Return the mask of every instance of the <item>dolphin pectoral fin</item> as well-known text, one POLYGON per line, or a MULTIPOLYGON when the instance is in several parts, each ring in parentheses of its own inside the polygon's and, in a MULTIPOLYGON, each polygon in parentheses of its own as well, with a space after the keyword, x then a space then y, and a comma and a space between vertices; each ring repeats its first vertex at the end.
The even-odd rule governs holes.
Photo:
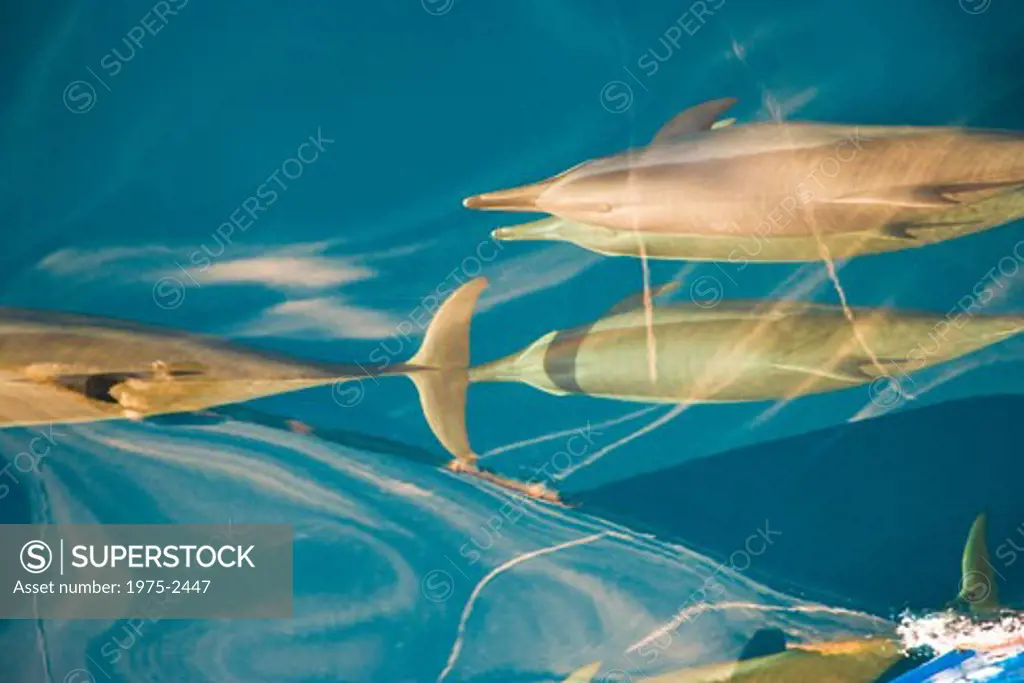
MULTIPOLYGON (((611 308, 605 316, 611 316, 630 312, 644 307, 644 292, 638 292, 625 298, 611 308)), ((668 295, 678 290, 680 285, 679 281, 670 281, 670 282, 651 288, 650 293, 650 297, 652 300, 659 297, 668 295)))
POLYGON ((590 683, 595 675, 596 676, 600 669, 601 662, 597 661, 587 665, 571 673, 569 677, 562 683, 590 683))
POLYGON ((988 199, 996 195, 1008 192, 1024 189, 1024 180, 1012 180, 1014 181, 994 182, 966 183, 949 185, 939 188, 942 194, 959 204, 970 204, 988 199))
POLYGON ((881 205, 908 208, 935 209, 947 209, 959 205, 956 201, 948 197, 935 187, 898 187, 882 191, 846 195, 828 200, 832 203, 858 205, 881 205))
POLYGON ((735 98, 724 98, 703 103, 685 110, 677 115, 661 128, 653 139, 651 144, 665 143, 689 135, 711 129, 720 116, 739 101, 735 98))
POLYGON ((958 227, 970 229, 980 228, 983 224, 979 222, 949 221, 945 222, 903 222, 890 224, 882 227, 878 233, 883 237, 896 240, 908 241, 923 244, 929 244, 936 240, 925 238, 929 230, 958 227))
POLYGON ((842 204, 868 204, 910 208, 933 209, 947 209, 972 203, 1014 188, 1024 187, 1024 182, 1016 180, 1003 182, 990 182, 937 185, 906 186, 841 196, 827 201, 842 204))
POLYGON ((861 384, 868 379, 860 370, 859 361, 856 365, 848 366, 844 365, 836 368, 816 367, 810 367, 787 364, 771 364, 775 369, 787 372, 796 373, 803 375, 844 382, 852 384, 861 384))
POLYGON ((983 513, 978 515, 971 527, 964 549, 961 562, 962 572, 958 600, 966 603, 973 614, 983 614, 996 612, 1000 609, 996 579, 993 566, 990 560, 987 544, 987 516, 983 513))

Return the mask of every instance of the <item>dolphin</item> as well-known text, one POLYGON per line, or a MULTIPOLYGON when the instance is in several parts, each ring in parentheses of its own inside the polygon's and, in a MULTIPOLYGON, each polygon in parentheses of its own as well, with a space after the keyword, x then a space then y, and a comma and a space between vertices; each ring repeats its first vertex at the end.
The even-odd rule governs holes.
MULTIPOLYGON (((931 653, 906 649, 894 636, 885 635, 841 641, 786 643, 785 633, 779 638, 760 638, 761 643, 770 645, 753 656, 741 655, 737 661, 722 662, 682 669, 651 677, 634 677, 629 680, 641 683, 789 683, 812 681, 819 683, 877 683, 890 680, 928 661, 931 653)), ((987 561, 988 553, 985 535, 985 518, 982 513, 974 522, 963 554, 961 586, 989 586, 984 598, 960 595, 958 599, 973 619, 980 621, 995 621, 1012 612, 989 598, 995 594, 995 579, 993 566, 987 561)), ((589 683, 601 670, 600 662, 593 662, 572 673, 566 682, 589 683)), ((960 649, 998 649, 999 645, 963 642, 960 649)), ((763 629, 755 634, 751 643, 770 632, 763 629)))
MULTIPOLYGON (((760 401, 838 390, 944 362, 1005 339, 1024 329, 1024 316, 971 314, 955 324, 938 314, 877 309, 855 309, 858 332, 876 357, 868 358, 840 307, 791 301, 720 302, 714 307, 675 303, 655 307, 650 331, 656 350, 656 379, 649 374, 648 328, 641 297, 629 297, 591 324, 548 333, 518 353, 470 367, 470 319, 487 279, 477 278, 462 285, 438 309, 417 352, 408 360, 379 368, 314 362, 261 352, 215 338, 88 316, 0 308, 0 427, 107 420, 202 412, 209 408, 312 387, 364 381, 372 377, 408 376, 418 389, 425 418, 439 442, 454 458, 450 468, 477 471, 466 425, 466 395, 470 383, 514 380, 556 395, 581 394, 630 401, 672 403, 760 401)), ((673 283, 657 289, 655 296, 667 295, 677 286, 673 283)), ((526 486, 526 493, 545 495, 526 486)))
POLYGON ((468 376, 470 317, 484 282, 467 282, 440 306, 426 331, 421 347, 409 360, 380 368, 315 362, 266 353, 210 337, 136 324, 127 321, 65 313, 0 308, 0 427, 26 426, 50 423, 80 423, 201 412, 209 408, 319 386, 362 381, 375 376, 408 376, 417 387, 424 415, 437 439, 459 462, 471 468, 474 458, 464 429, 465 398, 468 376))
POLYGON ((821 260, 824 253, 837 260, 927 246, 978 232, 1024 218, 1024 190, 1007 190, 970 204, 955 206, 939 215, 928 225, 906 226, 898 236, 870 230, 814 236, 794 236, 774 235, 770 221, 763 221, 752 234, 736 235, 683 234, 618 230, 571 221, 554 216, 517 225, 500 227, 492 231, 492 238, 503 241, 562 241, 607 256, 645 257, 650 259, 722 262, 737 264, 758 263, 812 262, 821 260))
MULTIPOLYGON (((746 236, 764 233, 764 222, 770 221, 770 234, 781 237, 865 233, 913 243, 927 230, 949 226, 945 215, 1000 193, 1024 187, 1024 133, 954 127, 863 126, 809 122, 767 122, 721 125, 720 116, 737 102, 733 97, 699 104, 669 120, 648 146, 581 163, 551 178, 528 185, 470 196, 463 201, 467 208, 547 213, 570 221, 612 230, 667 235, 746 236)), ((994 215, 977 215, 975 232, 1005 221, 998 210, 994 215)))
MULTIPOLYGON (((518 352, 469 369, 469 382, 495 381, 520 382, 555 395, 580 394, 629 401, 671 403, 710 403, 776 400, 855 387, 886 377, 896 377, 960 357, 1024 331, 1024 316, 969 313, 951 323, 944 314, 883 308, 854 308, 856 334, 840 306, 792 301, 722 301, 713 306, 693 303, 669 303, 652 308, 650 327, 641 296, 634 296, 615 306, 607 315, 587 325, 548 333, 518 352), (655 372, 652 380, 650 343, 653 338, 655 372)), ((679 285, 671 283, 655 290, 654 296, 666 295, 679 285)))

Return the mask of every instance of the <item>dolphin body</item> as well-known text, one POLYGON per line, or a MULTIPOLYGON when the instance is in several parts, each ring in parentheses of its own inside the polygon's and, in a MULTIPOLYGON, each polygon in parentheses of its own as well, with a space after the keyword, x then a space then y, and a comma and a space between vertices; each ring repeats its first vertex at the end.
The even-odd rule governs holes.
POLYGON ((423 411, 436 437, 457 460, 471 465, 473 458, 464 429, 466 373, 469 357, 469 319, 481 288, 478 284, 465 286, 444 302, 429 325, 421 348, 410 360, 380 369, 312 362, 260 352, 208 337, 91 316, 0 308, 0 427, 25 426, 47 423, 78 423, 127 418, 132 419, 198 411, 281 393, 387 375, 404 375, 412 379, 419 392, 423 411))
MULTIPOLYGON (((738 661, 723 662, 683 669, 656 676, 630 679, 639 683, 875 683, 891 680, 928 660, 927 653, 908 652, 892 637, 864 638, 834 642, 786 643, 785 635, 780 633, 780 638, 761 639, 771 641, 769 651, 748 658, 742 655, 738 661)), ((963 554, 961 592, 954 604, 980 621, 997 619, 1011 611, 1001 607, 995 597, 996 579, 993 566, 988 560, 985 514, 974 520, 963 554)), ((600 662, 595 662, 572 673, 565 683, 590 683, 601 670, 600 662)), ((963 648, 982 649, 978 644, 964 644, 963 648)), ((757 635, 773 632, 759 631, 751 641, 757 640, 757 635)))
MULTIPOLYGON (((717 119, 737 101, 729 97, 692 107, 670 120, 647 147, 588 161, 551 178, 529 185, 476 195, 463 200, 467 208, 548 213, 570 221, 611 230, 668 235, 745 236, 766 233, 762 225, 771 220, 769 233, 779 237, 867 233, 913 244, 922 232, 950 225, 946 213, 967 207, 1001 192, 1024 187, 1024 133, 947 127, 856 126, 805 122, 769 122, 716 126, 717 119)), ((969 230, 981 230, 1006 220, 997 210, 992 216, 976 215, 969 230)))
POLYGON ((971 204, 956 206, 940 214, 928 226, 908 226, 901 236, 871 230, 813 236, 786 236, 773 234, 772 225, 766 220, 750 235, 703 235, 617 230, 570 221, 554 216, 521 224, 497 228, 491 233, 495 239, 503 241, 562 241, 607 256, 627 256, 666 260, 726 262, 742 266, 748 263, 818 262, 826 252, 831 259, 847 259, 859 256, 892 252, 935 244, 1002 225, 1024 217, 1024 190, 1010 189, 971 204))
MULTIPOLYGON (((709 308, 690 303, 670 303, 654 307, 650 329, 640 297, 632 297, 615 307, 605 316, 589 325, 547 333, 523 350, 468 370, 470 381, 518 381, 555 395, 580 394, 630 401, 674 403, 762 401, 807 395, 859 386, 884 376, 892 377, 946 362, 1024 331, 1024 316, 969 314, 953 325, 943 315, 883 308, 853 308, 859 340, 840 307, 793 301, 723 301, 709 308), (654 376, 652 380, 649 335, 653 338, 654 376), (864 346, 873 351, 875 359, 866 354, 864 346)), ((672 285, 661 288, 655 295, 671 292, 672 285)))
POLYGON ((651 380, 647 325, 641 298, 632 296, 589 325, 548 333, 520 352, 470 368, 469 330, 472 311, 488 281, 481 277, 462 285, 441 305, 427 329, 422 346, 411 359, 379 369, 311 362, 258 352, 217 339, 89 316, 0 309, 0 427, 139 418, 186 413, 312 387, 362 381, 370 377, 398 375, 410 377, 418 389, 424 415, 437 439, 453 457, 452 468, 477 471, 466 427, 466 395, 470 382, 519 381, 553 394, 582 394, 628 401, 676 403, 774 400, 859 386, 886 374, 895 376, 952 359, 1006 338, 1024 329, 1024 316, 968 314, 958 325, 937 314, 854 308, 859 333, 877 359, 867 356, 839 307, 789 301, 722 302, 710 309, 687 303, 655 306, 650 331, 655 344, 655 378, 651 380))

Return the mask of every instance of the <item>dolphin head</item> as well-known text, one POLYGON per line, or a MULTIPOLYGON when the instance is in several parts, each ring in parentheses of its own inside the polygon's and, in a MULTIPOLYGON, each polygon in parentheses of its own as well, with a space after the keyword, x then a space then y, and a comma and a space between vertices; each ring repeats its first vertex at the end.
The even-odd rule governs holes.
POLYGON ((463 200, 463 205, 468 208, 486 210, 536 212, 550 213, 581 222, 610 212, 619 186, 604 171, 610 159, 599 159, 581 163, 559 174, 538 182, 517 187, 489 192, 469 197, 463 200))

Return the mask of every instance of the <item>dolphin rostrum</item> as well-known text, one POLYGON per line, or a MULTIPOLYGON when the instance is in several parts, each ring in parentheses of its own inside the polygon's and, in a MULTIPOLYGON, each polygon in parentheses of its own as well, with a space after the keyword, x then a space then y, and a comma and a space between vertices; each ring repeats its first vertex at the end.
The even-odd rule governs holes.
POLYGON ((467 283, 442 304, 428 327, 422 345, 411 359, 379 369, 305 361, 261 352, 208 337, 91 316, 0 308, 0 427, 24 426, 47 423, 76 423, 192 412, 291 391, 387 375, 408 375, 418 389, 423 411, 436 437, 459 462, 471 467, 474 456, 469 447, 464 420, 468 362, 470 317, 484 283, 479 281, 467 283))
MULTIPOLYGON (((771 221, 771 234, 779 237, 865 233, 914 242, 922 231, 949 225, 944 215, 1000 193, 1024 188, 1024 134, 1005 131, 942 127, 859 126, 806 122, 765 122, 715 126, 719 117, 737 101, 729 97, 692 107, 670 120, 647 147, 585 162, 553 177, 530 185, 476 195, 463 200, 468 208, 549 213, 569 221, 620 231, 675 235, 740 236, 764 233, 763 223, 771 221)), ((977 230, 993 226, 999 217, 978 216, 977 230)))
MULTIPOLYGON (((843 683, 871 683, 891 680, 914 669, 931 658, 931 653, 907 647, 892 634, 841 641, 805 642, 787 642, 785 634, 772 629, 764 629, 751 638, 751 644, 760 636, 778 633, 778 637, 761 638, 761 644, 770 644, 753 656, 741 655, 737 660, 686 668, 651 677, 631 677, 638 683, 792 683, 798 682, 843 683)), ((974 587, 975 595, 960 598, 973 619, 995 623, 1004 616, 1018 614, 999 605, 994 598, 996 577, 992 564, 988 562, 984 515, 980 515, 975 521, 964 550, 961 587, 974 587), (984 595, 977 589, 986 587, 984 595)), ((601 671, 601 662, 594 662, 572 673, 565 683, 590 683, 601 671)), ((968 634, 956 647, 963 650, 999 649, 1004 643, 974 643, 968 634)))

